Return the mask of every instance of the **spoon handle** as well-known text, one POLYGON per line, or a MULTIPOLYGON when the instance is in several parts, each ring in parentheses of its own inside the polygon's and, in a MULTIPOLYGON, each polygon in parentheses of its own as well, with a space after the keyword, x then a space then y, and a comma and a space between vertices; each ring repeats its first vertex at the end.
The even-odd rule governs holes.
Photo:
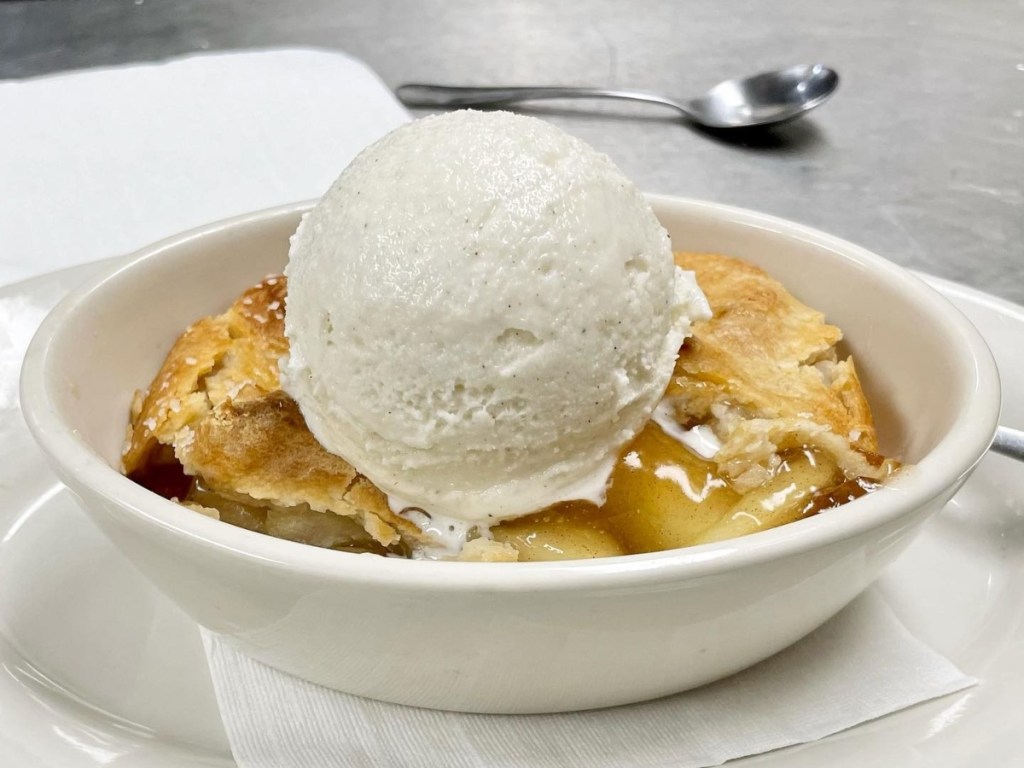
POLYGON ((992 451, 1015 459, 1020 461, 1024 461, 1024 431, 1014 429, 1002 426, 998 426, 994 441, 991 447, 992 451))
POLYGON ((454 107, 503 105, 525 101, 556 99, 599 98, 638 101, 668 106, 689 117, 690 113, 682 104, 656 94, 640 91, 587 87, 531 86, 515 87, 471 87, 410 83, 399 86, 395 91, 398 98, 407 106, 422 107, 454 107))

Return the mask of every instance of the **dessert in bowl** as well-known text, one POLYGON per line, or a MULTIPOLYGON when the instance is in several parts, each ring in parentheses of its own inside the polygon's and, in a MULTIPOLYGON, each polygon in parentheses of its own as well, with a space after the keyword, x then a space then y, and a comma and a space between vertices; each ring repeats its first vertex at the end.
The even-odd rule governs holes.
MULTIPOLYGON (((298 403, 282 387, 281 361, 288 360, 289 342, 284 333, 287 278, 273 274, 245 291, 225 313, 192 324, 175 343, 153 381, 135 395, 123 459, 125 475, 162 496, 217 519, 274 536, 344 551, 425 558, 495 561, 557 560, 644 553, 709 542, 767 529, 834 508, 876 489, 898 469, 898 462, 880 456, 875 427, 851 357, 840 359, 836 348, 840 333, 761 270, 738 260, 714 254, 676 254, 679 264, 693 268, 714 315, 697 322, 680 350, 664 395, 641 428, 618 451, 598 494, 525 506, 521 514, 503 518, 478 494, 467 509, 487 512, 473 519, 446 517, 421 499, 414 504, 386 493, 344 457, 327 450, 308 428, 298 403)), ((451 376, 437 388, 445 394, 465 387, 466 377, 451 376)), ((556 377, 552 381, 570 397, 581 397, 572 383, 556 377)), ((500 401, 494 392, 486 409, 501 414, 500 401)), ((559 445, 561 456, 577 454, 559 445)))
POLYGON ((795 224, 739 209, 654 196, 650 203, 677 251, 728 254, 762 268, 802 302, 822 310, 845 334, 843 354, 854 353, 866 396, 873 406, 881 452, 911 464, 872 492, 841 507, 747 536, 658 552, 544 562, 463 562, 412 560, 313 547, 233 526, 170 501, 119 474, 128 404, 153 378, 182 330, 201 318, 220 315, 248 286, 285 268, 289 241, 308 205, 291 206, 223 222, 157 244, 114 273, 74 293, 45 321, 25 360, 22 403, 30 426, 59 473, 92 517, 155 584, 200 623, 272 666, 339 690, 407 704, 480 712, 534 712, 585 709, 653 698, 715 680, 771 655, 818 626, 862 590, 909 541, 916 528, 955 492, 992 441, 998 410, 998 382, 991 357, 977 333, 956 310, 912 275, 856 246, 795 224))
POLYGON ((151 383, 136 394, 123 462, 128 477, 200 513, 271 535, 343 550, 406 556, 504 561, 568 559, 641 553, 697 544, 762 530, 829 509, 878 488, 899 464, 880 455, 872 416, 851 356, 839 354, 840 331, 759 268, 720 254, 672 253, 669 237, 640 192, 603 155, 547 123, 511 114, 464 111, 408 124, 362 152, 301 223, 291 241, 287 275, 272 275, 247 290, 222 314, 197 320, 175 343, 151 383))

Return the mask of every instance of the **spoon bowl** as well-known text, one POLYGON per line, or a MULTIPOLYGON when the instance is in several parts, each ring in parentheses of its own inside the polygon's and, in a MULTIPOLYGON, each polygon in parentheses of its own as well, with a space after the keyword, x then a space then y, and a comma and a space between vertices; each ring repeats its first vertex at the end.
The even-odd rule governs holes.
POLYGON ((709 128, 744 128, 777 124, 797 118, 825 102, 839 86, 839 75, 833 70, 820 64, 801 65, 722 82, 715 86, 704 95, 687 103, 686 107, 695 121, 709 128))
POLYGON ((410 83, 396 87, 396 95, 406 106, 445 108, 503 106, 530 101, 561 99, 617 99, 657 104, 673 109, 690 122, 712 129, 735 129, 774 125, 797 118, 825 102, 838 86, 839 76, 834 70, 821 64, 794 66, 721 82, 699 98, 682 101, 643 91, 582 87, 541 86, 473 87, 410 83))

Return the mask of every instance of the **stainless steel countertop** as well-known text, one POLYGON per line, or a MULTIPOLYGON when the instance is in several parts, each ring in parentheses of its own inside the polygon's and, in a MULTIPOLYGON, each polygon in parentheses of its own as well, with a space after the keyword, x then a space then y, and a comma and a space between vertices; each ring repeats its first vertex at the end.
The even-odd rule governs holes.
POLYGON ((501 3, 396 0, 382 3, 260 0, 97 0, 77 2, 0 2, 0 78, 19 78, 70 69, 159 59, 204 50, 303 45, 344 50, 367 61, 390 86, 409 80, 473 84, 614 84, 689 96, 726 77, 792 63, 821 61, 838 69, 844 81, 832 101, 809 118, 740 144, 700 133, 651 108, 599 105, 597 114, 547 108, 534 110, 608 153, 644 189, 746 206, 800 221, 860 243, 904 265, 964 283, 1024 304, 1024 2, 872 0, 843 4, 796 0, 709 3, 511 0, 501 3))

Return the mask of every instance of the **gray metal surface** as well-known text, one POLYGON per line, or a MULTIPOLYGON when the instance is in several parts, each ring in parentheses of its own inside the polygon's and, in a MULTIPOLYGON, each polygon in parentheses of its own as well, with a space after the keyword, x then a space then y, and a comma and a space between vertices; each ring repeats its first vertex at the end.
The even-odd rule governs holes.
POLYGON ((708 3, 520 0, 489 3, 400 0, 382 3, 316 0, 95 0, 80 2, 0 2, 0 78, 26 77, 69 69, 151 60, 204 50, 301 45, 340 49, 364 59, 392 86, 406 81, 490 84, 542 83, 631 87, 687 97, 725 78, 794 63, 820 61, 838 69, 843 79, 836 97, 810 117, 743 143, 698 132, 652 108, 597 104, 585 115, 578 105, 533 110, 610 154, 643 189, 747 206, 807 223, 864 245, 900 263, 1024 303, 1024 3, 947 0, 912 3, 884 0, 837 3, 795 0, 708 3))

